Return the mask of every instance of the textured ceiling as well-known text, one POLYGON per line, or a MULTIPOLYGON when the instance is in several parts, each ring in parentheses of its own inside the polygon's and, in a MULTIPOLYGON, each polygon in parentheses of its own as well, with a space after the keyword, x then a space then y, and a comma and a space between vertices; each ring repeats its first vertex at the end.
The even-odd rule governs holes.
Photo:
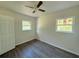
MULTIPOLYGON (((39 17, 42 13, 43 15, 43 12, 38 11, 34 14, 32 13, 33 9, 26 7, 25 6, 25 5, 30 6, 36 6, 38 2, 39 1, 0 1, 0 7, 8 8, 9 9, 23 14, 35 17, 39 17)), ((53 12, 57 11, 71 7, 78 5, 79 5, 79 2, 77 1, 72 1, 74 2, 70 1, 43 1, 43 5, 39 8, 45 9, 47 13, 48 12, 53 12)))

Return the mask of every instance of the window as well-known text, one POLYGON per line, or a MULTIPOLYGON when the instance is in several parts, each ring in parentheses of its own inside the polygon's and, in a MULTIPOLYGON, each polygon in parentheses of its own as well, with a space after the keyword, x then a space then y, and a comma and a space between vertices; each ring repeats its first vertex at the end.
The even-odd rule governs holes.
POLYGON ((22 24, 22 29, 23 31, 27 30, 31 30, 31 22, 27 21, 24 21, 23 19, 22 24))
POLYGON ((57 27, 56 31, 65 32, 72 32, 72 29, 73 17, 69 17, 71 18, 58 19, 57 20, 57 25, 56 23, 57 27))

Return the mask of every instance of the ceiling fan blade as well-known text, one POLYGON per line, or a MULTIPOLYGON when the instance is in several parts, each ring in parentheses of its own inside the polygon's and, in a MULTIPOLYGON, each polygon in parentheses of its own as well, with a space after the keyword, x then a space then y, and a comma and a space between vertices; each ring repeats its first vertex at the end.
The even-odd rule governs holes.
POLYGON ((33 7, 24 5, 26 6, 24 7, 35 8, 33 7))
POLYGON ((42 1, 38 1, 40 2, 38 3, 37 8, 38 8, 44 3, 42 1))
POLYGON ((35 10, 32 12, 35 13, 35 10))
POLYGON ((45 12, 45 10, 41 9, 37 9, 40 11, 45 12))

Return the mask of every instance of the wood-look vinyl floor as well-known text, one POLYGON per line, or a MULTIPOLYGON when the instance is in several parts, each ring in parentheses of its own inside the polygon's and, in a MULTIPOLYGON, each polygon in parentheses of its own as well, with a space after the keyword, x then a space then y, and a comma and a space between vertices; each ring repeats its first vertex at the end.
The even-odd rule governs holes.
POLYGON ((6 53, 4 53, 4 54, 0 56, 0 58, 78 58, 79 56, 75 55, 60 49, 45 43, 35 39, 35 40, 30 41, 17 46, 16 47, 15 49, 11 50, 6 53))

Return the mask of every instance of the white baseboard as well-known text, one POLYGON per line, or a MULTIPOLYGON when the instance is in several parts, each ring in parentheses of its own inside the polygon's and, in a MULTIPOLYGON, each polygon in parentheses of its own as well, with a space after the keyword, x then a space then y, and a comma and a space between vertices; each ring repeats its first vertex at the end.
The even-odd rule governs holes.
POLYGON ((63 47, 61 47, 58 45, 52 44, 42 40, 39 40, 48 44, 56 47, 66 51, 79 56, 79 53, 72 51, 63 47))
POLYGON ((0 55, 1 55, 8 52, 9 51, 15 48, 14 46, 13 48, 12 48, 5 52, 0 53, 0 55))
POLYGON ((24 43, 30 41, 34 39, 29 39, 31 40, 24 41, 16 44, 16 46, 24 43))

